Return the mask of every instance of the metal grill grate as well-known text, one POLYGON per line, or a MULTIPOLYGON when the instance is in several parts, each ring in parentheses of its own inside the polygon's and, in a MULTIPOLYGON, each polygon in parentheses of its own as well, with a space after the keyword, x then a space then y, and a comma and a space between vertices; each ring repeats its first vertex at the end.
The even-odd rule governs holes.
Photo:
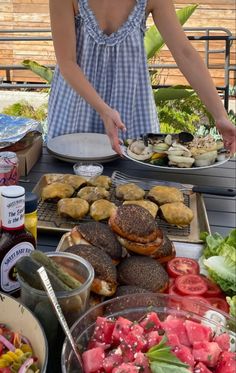
MULTIPOLYGON (((54 226, 54 228, 63 229, 67 230, 73 228, 79 222, 88 222, 93 220, 89 215, 85 216, 81 221, 71 219, 71 218, 60 217, 57 212, 57 204, 52 202, 44 202, 40 200, 38 206, 38 214, 39 228, 40 226, 40 222, 44 223, 44 225, 49 222, 51 227, 54 226)), ((153 186, 158 184, 158 181, 152 180, 134 179, 120 173, 115 172, 112 176, 112 185, 111 190, 110 201, 115 203, 118 206, 122 204, 122 201, 117 199, 115 195, 115 189, 116 185, 123 183, 133 182, 137 184, 145 190, 149 190, 153 186)), ((175 236, 189 236, 190 232, 190 225, 183 228, 179 228, 175 226, 172 226, 167 223, 158 217, 156 218, 158 226, 168 235, 175 236)), ((184 203, 190 208, 190 199, 188 194, 184 194, 184 203)), ((167 181, 164 185, 168 185, 167 181)))

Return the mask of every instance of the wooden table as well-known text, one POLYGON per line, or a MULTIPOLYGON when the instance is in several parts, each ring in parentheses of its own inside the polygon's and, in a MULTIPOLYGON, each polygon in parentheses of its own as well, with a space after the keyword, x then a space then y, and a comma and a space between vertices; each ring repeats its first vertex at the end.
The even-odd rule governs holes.
MULTIPOLYGON (((192 169, 189 171, 159 170, 144 166, 128 160, 119 158, 119 159, 104 164, 104 174, 111 176, 113 171, 117 170, 134 177, 141 177, 162 180, 172 181, 196 185, 217 186, 235 188, 236 178, 236 161, 232 160, 220 166, 199 171, 192 169)), ((211 195, 203 195, 212 232, 218 232, 225 236, 230 230, 236 226, 236 221, 235 208, 236 202, 235 198, 226 197, 211 195)), ((73 173, 73 164, 61 161, 48 154, 47 150, 44 146, 42 156, 26 178, 21 178, 21 184, 27 191, 31 191, 39 180, 42 175, 46 173, 73 173)), ((49 234, 44 231, 38 231, 38 249, 45 251, 54 251, 61 237, 61 233, 51 233, 49 234)))

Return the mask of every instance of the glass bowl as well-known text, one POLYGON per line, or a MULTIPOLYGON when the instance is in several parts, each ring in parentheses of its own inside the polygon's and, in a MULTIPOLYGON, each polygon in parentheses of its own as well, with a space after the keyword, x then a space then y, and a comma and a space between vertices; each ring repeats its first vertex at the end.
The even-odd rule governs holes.
MULTIPOLYGON (((94 270, 90 263, 81 257, 70 253, 48 252, 45 254, 51 258, 67 272, 82 283, 80 287, 72 290, 58 291, 56 293, 57 298, 69 327, 71 327, 78 318, 86 311, 88 307, 91 285, 94 278, 94 270)), ((61 350, 64 340, 64 333, 61 328, 52 306, 46 292, 42 290, 37 290, 24 281, 18 273, 18 279, 21 289, 21 302, 31 310, 41 323, 46 335, 49 347, 48 372, 60 372, 60 364, 61 350)))
MULTIPOLYGON (((235 320, 225 313, 201 301, 184 297, 180 297, 173 295, 153 293, 138 294, 126 295, 106 301, 90 309, 80 318, 75 322, 71 329, 72 334, 81 352, 85 350, 94 330, 96 320, 98 316, 102 316, 118 318, 120 316, 124 317, 132 321, 140 320, 143 316, 149 312, 153 311, 157 313, 160 320, 162 321, 169 315, 180 318, 187 319, 210 326, 219 334, 227 332, 235 339, 235 320)), ((83 373, 82 368, 78 369, 78 364, 75 358, 67 339, 66 339, 63 345, 61 360, 61 368, 63 373, 83 373)))
POLYGON ((75 174, 83 177, 87 179, 91 179, 89 178, 94 177, 101 175, 103 172, 103 165, 99 163, 81 162, 74 164, 73 169, 75 174))

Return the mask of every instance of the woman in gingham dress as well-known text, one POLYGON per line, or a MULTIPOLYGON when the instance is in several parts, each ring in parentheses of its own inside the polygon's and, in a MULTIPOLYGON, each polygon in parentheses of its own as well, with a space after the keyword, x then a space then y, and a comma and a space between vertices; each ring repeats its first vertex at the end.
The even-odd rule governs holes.
POLYGON ((53 40, 58 64, 55 71, 50 94, 48 120, 49 127, 48 138, 70 133, 87 132, 106 133, 109 137, 113 148, 117 153, 121 154, 119 134, 120 129, 126 138, 135 138, 146 132, 158 132, 159 128, 157 114, 149 77, 146 55, 143 41, 146 18, 151 12, 155 23, 172 53, 179 67, 191 85, 197 92, 215 119, 218 130, 222 133, 226 147, 235 152, 235 129, 229 120, 208 71, 199 55, 188 40, 178 20, 171 0, 50 0, 50 11, 53 40))

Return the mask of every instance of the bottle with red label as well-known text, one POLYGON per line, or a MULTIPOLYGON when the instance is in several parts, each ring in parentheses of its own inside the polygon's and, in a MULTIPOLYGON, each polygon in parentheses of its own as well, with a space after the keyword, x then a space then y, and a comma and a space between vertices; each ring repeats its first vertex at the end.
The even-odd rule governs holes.
POLYGON ((0 205, 2 224, 2 233, 0 239, 0 291, 13 295, 18 295, 18 291, 20 287, 17 278, 15 267, 16 262, 20 257, 29 255, 36 248, 36 244, 34 236, 30 232, 26 230, 24 225, 25 203, 25 189, 20 186, 6 186, 1 188, 1 207, 0 205))

